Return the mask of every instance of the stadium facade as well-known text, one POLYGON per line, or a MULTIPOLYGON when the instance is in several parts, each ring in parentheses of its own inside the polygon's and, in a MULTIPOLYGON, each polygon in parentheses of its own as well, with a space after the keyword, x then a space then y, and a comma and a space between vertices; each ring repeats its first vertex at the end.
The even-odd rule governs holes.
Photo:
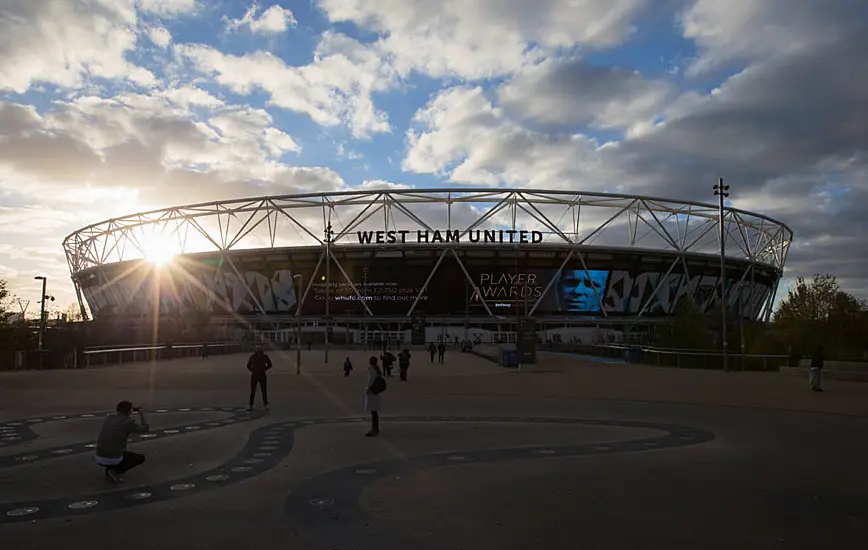
POLYGON ((720 311, 721 287, 729 314, 747 319, 768 319, 793 235, 787 225, 760 214, 725 207, 722 216, 716 205, 616 194, 493 188, 387 189, 248 198, 175 207, 122 217, 88 226, 68 236, 63 244, 83 314, 138 317, 204 312, 214 319, 293 325, 299 316, 306 326, 354 327, 375 324, 394 328, 401 323, 484 326, 530 317, 543 326, 577 326, 664 322, 685 299, 704 312, 720 311), (720 223, 725 237, 725 278, 720 272, 720 223))

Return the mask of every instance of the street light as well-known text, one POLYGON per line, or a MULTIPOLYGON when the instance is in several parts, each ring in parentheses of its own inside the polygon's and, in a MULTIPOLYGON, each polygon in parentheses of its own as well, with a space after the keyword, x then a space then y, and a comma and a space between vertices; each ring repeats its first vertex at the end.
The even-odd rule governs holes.
POLYGON ((326 271, 325 304, 325 316, 326 326, 324 352, 324 362, 328 364, 329 340, 329 333, 331 328, 330 319, 330 308, 329 304, 330 298, 330 270, 331 256, 332 226, 329 221, 325 230, 326 252, 326 271))
POLYGON ((45 325, 45 300, 48 299, 52 301, 56 300, 53 296, 49 296, 46 292, 47 278, 43 276, 35 276, 34 280, 42 280, 42 288, 40 304, 41 304, 40 313, 40 320, 38 336, 38 348, 40 355, 43 350, 43 345, 45 325))
POLYGON ((727 350, 728 352, 727 331, 727 314, 725 294, 726 271, 725 268, 725 238, 724 215, 724 199, 729 196, 729 192, 730 186, 723 185, 723 178, 720 178, 718 184, 713 186, 715 196, 719 197, 719 220, 720 242, 720 295, 722 328, 721 332, 722 340, 722 345, 723 363, 724 371, 728 371, 727 350))
POLYGON ((301 326, 300 322, 301 318, 301 308, 303 277, 301 274, 296 274, 292 277, 298 280, 298 285, 296 293, 296 340, 297 338, 296 347, 296 371, 297 375, 300 375, 301 365, 301 326))

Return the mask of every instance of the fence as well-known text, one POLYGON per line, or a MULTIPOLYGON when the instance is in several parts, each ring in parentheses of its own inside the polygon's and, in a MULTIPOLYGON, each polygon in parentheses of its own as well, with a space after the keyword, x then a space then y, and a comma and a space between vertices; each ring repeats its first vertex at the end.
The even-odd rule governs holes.
MULTIPOLYGON (((41 353, 37 351, 26 351, 9 352, 8 357, 0 365, 2 370, 61 369, 80 368, 146 361, 156 361, 201 356, 204 344, 176 344, 171 347, 161 344, 122 347, 118 346, 95 348, 88 348, 78 351, 71 350, 63 351, 46 350, 41 353)), ((234 342, 232 343, 208 343, 207 350, 209 355, 229 354, 249 351, 251 344, 234 342)))
MULTIPOLYGON (((557 351, 568 351, 602 357, 621 358, 628 362, 682 368, 705 369, 723 369, 723 353, 705 350, 661 349, 648 346, 634 346, 618 344, 608 344, 604 345, 559 345, 557 351)), ((781 366, 786 365, 789 358, 787 355, 775 355, 741 354, 737 352, 728 354, 726 363, 729 370, 762 371, 778 371, 781 366)))

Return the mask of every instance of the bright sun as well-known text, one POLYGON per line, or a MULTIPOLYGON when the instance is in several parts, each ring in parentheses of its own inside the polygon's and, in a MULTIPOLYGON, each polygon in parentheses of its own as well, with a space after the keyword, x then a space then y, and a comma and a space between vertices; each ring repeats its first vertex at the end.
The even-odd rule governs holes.
POLYGON ((154 238, 145 248, 145 257, 156 266, 160 267, 170 262, 175 256, 172 245, 168 239, 158 238, 154 238))

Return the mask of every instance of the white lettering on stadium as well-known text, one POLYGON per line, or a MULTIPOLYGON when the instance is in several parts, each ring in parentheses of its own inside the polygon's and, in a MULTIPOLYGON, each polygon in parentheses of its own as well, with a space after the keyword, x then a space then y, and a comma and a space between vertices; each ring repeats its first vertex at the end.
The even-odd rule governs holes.
POLYGON ((464 232, 457 230, 420 230, 416 231, 400 230, 390 230, 388 231, 357 231, 358 240, 359 244, 392 244, 412 242, 427 244, 454 243, 466 242, 475 243, 503 243, 518 244, 529 243, 534 244, 541 243, 544 238, 541 231, 514 230, 472 230, 464 232))

